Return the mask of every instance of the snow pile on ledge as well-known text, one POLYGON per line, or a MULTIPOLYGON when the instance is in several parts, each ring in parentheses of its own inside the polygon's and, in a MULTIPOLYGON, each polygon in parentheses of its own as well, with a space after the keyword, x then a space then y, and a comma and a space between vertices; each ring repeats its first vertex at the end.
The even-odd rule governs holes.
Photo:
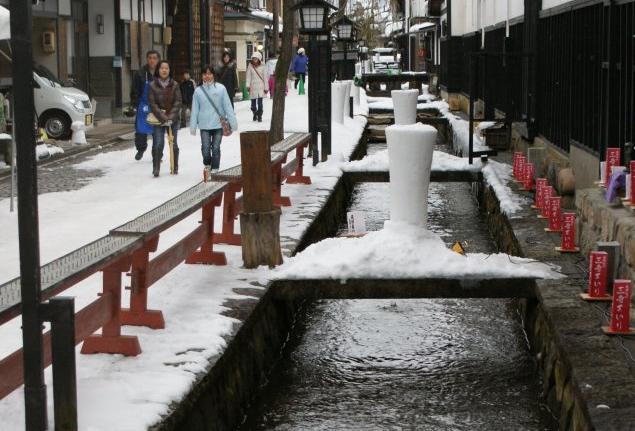
MULTIPOLYGON (((442 151, 434 151, 432 163, 432 170, 437 171, 466 171, 477 172, 481 170, 481 164, 480 160, 474 160, 474 164, 470 165, 467 158, 458 157, 442 151)), ((341 164, 342 171, 347 172, 362 172, 389 171, 389 159, 387 150, 383 150, 374 154, 366 156, 362 159, 341 164)))
POLYGON ((489 255, 481 253, 469 254, 464 256, 449 250, 438 235, 419 227, 387 221, 383 230, 371 232, 360 238, 330 238, 314 244, 290 259, 273 273, 275 279, 399 279, 422 278, 468 278, 472 277, 489 278, 560 278, 557 268, 532 260, 515 257, 502 253, 489 255))
POLYGON ((531 203, 528 198, 516 193, 507 185, 512 179, 512 168, 510 165, 490 160, 482 166, 482 170, 485 181, 492 187, 499 201, 501 212, 511 217, 525 205, 531 203))

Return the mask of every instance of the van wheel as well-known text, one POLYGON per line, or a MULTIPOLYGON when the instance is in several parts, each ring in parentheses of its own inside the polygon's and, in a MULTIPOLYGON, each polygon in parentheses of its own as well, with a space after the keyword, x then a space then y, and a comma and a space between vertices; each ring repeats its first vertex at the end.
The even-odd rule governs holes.
POLYGON ((55 112, 46 113, 42 118, 39 126, 44 128, 49 138, 57 140, 61 140, 70 139, 71 135, 71 123, 70 119, 66 113, 59 111, 53 111, 55 112))

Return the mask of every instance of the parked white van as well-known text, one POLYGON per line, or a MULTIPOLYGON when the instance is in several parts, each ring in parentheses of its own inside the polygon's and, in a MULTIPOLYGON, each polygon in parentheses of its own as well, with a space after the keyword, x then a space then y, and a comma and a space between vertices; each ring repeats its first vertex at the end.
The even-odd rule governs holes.
MULTIPOLYGON (((80 121, 85 124, 87 129, 92 128, 96 104, 85 92, 73 87, 71 83, 64 84, 57 79, 54 74, 42 65, 34 64, 33 71, 34 101, 39 127, 43 127, 50 139, 68 139, 71 135, 71 126, 73 122, 80 121)), ((0 68, 0 88, 11 93, 11 54, 9 44, 10 33, 9 29, 10 21, 10 12, 0 5, 0 54, 5 60, 0 68)))
POLYGON ((56 79, 52 73, 42 66, 35 65, 33 74, 34 80, 34 98, 36 113, 40 127, 44 128, 49 138, 56 139, 68 139, 71 135, 71 123, 79 121, 84 123, 87 129, 92 128, 96 103, 90 99, 86 93, 74 87, 66 86, 56 79))

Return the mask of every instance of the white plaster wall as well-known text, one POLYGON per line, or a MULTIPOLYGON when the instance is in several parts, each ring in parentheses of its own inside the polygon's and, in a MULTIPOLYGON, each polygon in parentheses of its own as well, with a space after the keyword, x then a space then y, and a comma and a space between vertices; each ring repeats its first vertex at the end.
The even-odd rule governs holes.
POLYGON ((97 1, 93 0, 88 2, 89 51, 91 57, 115 56, 115 21, 114 12, 115 10, 113 1, 97 1), (104 30, 103 34, 97 34, 96 16, 102 13, 104 30))
POLYGON ((550 9, 550 8, 571 2, 571 0, 543 0, 542 3, 542 10, 550 9))
MULTIPOLYGON (((493 26, 506 21, 507 17, 511 19, 524 15, 524 5, 523 0, 449 0, 453 3, 451 4, 452 22, 452 36, 459 36, 480 30, 482 24, 486 28, 493 26)), ((560 0, 546 0, 549 1, 562 1, 560 0)))

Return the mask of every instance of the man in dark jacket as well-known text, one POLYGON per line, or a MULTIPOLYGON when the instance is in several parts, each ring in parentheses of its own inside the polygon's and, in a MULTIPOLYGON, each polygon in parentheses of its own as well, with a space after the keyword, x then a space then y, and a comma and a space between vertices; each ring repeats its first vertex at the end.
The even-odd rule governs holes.
POLYGON ((147 113, 140 109, 140 104, 143 103, 147 104, 147 97, 146 84, 148 87, 154 78, 155 69, 160 59, 160 55, 156 50, 151 50, 146 53, 146 65, 135 73, 133 77, 133 81, 130 94, 131 105, 137 109, 137 115, 135 139, 135 146, 137 150, 135 157, 136 160, 140 160, 147 147, 147 136, 150 132, 144 129, 142 124, 145 120, 147 113))
POLYGON ((235 62, 232 58, 231 51, 226 48, 222 58, 222 63, 217 72, 217 80, 224 85, 228 93, 232 108, 234 105, 234 100, 235 94, 238 88, 238 84, 237 67, 235 62))
POLYGON ((180 119, 180 127, 183 128, 188 124, 186 124, 189 117, 192 105, 192 100, 194 92, 196 85, 194 80, 192 79, 189 71, 185 71, 183 74, 183 80, 180 84, 180 87, 182 99, 182 105, 180 119))

